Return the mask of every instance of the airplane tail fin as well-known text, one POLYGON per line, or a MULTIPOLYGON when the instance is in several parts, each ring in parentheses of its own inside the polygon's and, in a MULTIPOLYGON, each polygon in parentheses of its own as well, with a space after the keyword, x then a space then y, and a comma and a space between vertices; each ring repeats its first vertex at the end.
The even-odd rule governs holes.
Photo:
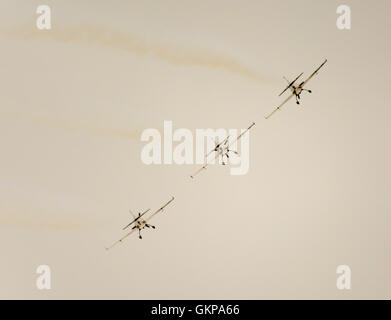
POLYGON ((289 80, 284 77, 284 79, 288 82, 288 86, 278 95, 280 96, 293 85, 296 81, 297 80, 303 75, 303 72, 297 76, 293 81, 289 82, 289 80))

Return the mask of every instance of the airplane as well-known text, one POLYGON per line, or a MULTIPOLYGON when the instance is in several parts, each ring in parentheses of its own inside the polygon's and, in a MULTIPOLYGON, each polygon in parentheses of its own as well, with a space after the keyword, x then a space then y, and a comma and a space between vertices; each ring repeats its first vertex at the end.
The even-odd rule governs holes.
POLYGON ((136 217, 130 209, 129 211, 132 215, 134 219, 134 220, 131 221, 128 225, 123 228, 123 230, 124 230, 134 223, 139 221, 140 218, 148 212, 151 210, 149 209, 148 209, 142 213, 138 213, 138 217, 137 215, 136 217))
POLYGON ((205 159, 208 158, 209 155, 214 152, 217 152, 220 157, 221 155, 222 163, 224 166, 225 164, 224 159, 224 155, 228 161, 229 155, 229 153, 232 152, 238 155, 238 152, 233 150, 230 150, 228 145, 227 147, 227 145, 229 141, 229 136, 230 138, 229 134, 224 140, 219 143, 219 142, 214 141, 215 145, 215 148, 208 153, 205 157, 205 159))
POLYGON ((120 239, 115 242, 110 246, 106 248, 107 251, 119 243, 122 243, 123 240, 129 236, 135 231, 138 230, 139 235, 139 239, 142 239, 141 232, 141 230, 145 229, 145 227, 155 229, 156 227, 148 223, 154 216, 165 209, 165 207, 169 205, 174 199, 174 197, 173 196, 170 200, 152 214, 148 217, 145 219, 141 219, 146 213, 150 211, 150 209, 147 210, 141 214, 140 212, 137 217, 133 217, 135 219, 122 229, 124 230, 129 227, 132 226, 131 231, 130 231, 124 236, 120 239))
POLYGON ((266 119, 270 118, 276 111, 280 110, 280 108, 294 96, 295 96, 296 100, 296 103, 299 105, 300 96, 303 91, 307 91, 308 93, 312 93, 312 91, 308 89, 304 88, 304 87, 311 78, 326 64, 327 60, 326 58, 323 63, 304 81, 299 84, 300 85, 295 85, 295 82, 304 74, 302 73, 298 75, 294 80, 290 82, 289 80, 284 77, 284 79, 288 82, 288 86, 278 95, 280 96, 284 93, 289 89, 290 89, 291 93, 281 104, 268 115, 264 118, 266 119))
MULTIPOLYGON (((238 156, 238 152, 230 149, 230 147, 233 143, 237 141, 255 125, 254 121, 250 126, 235 139, 229 143, 229 137, 231 136, 228 136, 220 142, 218 143, 215 142, 215 148, 208 152, 206 156, 205 157, 206 161, 210 154, 214 153, 215 151, 215 156, 214 160, 218 159, 220 156, 222 161, 222 165, 225 165, 224 156, 228 162, 230 152, 234 153, 238 156)), ((190 178, 194 179, 194 177, 204 170, 206 170, 209 164, 210 163, 207 163, 204 165, 193 174, 189 176, 192 177, 190 178)))

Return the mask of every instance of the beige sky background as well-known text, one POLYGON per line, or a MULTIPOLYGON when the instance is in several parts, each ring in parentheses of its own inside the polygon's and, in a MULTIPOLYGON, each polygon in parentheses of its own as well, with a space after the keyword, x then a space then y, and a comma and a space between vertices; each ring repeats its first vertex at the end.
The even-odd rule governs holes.
POLYGON ((390 216, 391 162, 390 141, 390 1, 343 1, 352 9, 352 30, 342 31, 336 27, 338 1, 151 1, 8 1, 0 2, 1 75, 0 80, 0 241, 1 245, 0 298, 55 299, 282 299, 301 298, 322 299, 391 298, 390 216), (243 176, 231 176, 227 167, 213 166, 193 181, 188 177, 198 166, 194 165, 144 165, 140 159, 142 129, 163 127, 163 120, 172 120, 175 128, 244 128, 255 121, 250 137, 250 172, 243 176), (121 229, 130 219, 129 210, 155 209, 172 196, 177 198, 165 212, 154 219, 155 231, 146 230, 142 242, 135 236, 108 252, 103 249, 124 234, 121 229), (282 76, 292 78, 301 72, 306 76, 325 59, 329 62, 308 85, 313 94, 302 94, 302 107, 291 101, 268 121, 263 118, 282 100, 277 96, 285 84, 282 76), (36 7, 46 3, 52 8, 52 31, 38 31, 36 27, 36 7), (352 288, 348 292, 336 289, 336 267, 343 264, 349 265, 352 271, 352 288), (36 267, 48 264, 52 272, 52 290, 41 291, 36 288, 36 267))

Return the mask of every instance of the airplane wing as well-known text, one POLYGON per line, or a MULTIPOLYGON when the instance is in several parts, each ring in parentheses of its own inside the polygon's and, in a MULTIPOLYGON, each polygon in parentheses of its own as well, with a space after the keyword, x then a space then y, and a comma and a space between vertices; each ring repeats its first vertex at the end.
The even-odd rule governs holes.
POLYGON ((133 229, 120 239, 115 242, 110 246, 105 249, 108 250, 110 249, 119 243, 120 243, 126 238, 132 234, 136 229, 137 231, 136 227, 135 229, 133 229))
POLYGON ((151 210, 149 209, 146 210, 146 211, 141 214, 141 215, 137 217, 131 222, 126 226, 122 229, 125 230, 127 228, 139 219, 148 212, 151 210))
POLYGON ((209 164, 206 164, 203 166, 194 173, 195 174, 190 175, 190 176, 192 179, 197 175, 204 170, 206 170, 208 165, 209 164))
POLYGON ((234 143, 237 141, 245 134, 254 126, 255 126, 255 122, 253 122, 249 127, 238 136, 237 137, 237 138, 230 142, 228 148, 234 143))
POLYGON ((205 155, 205 159, 209 157, 209 155, 216 151, 216 149, 218 146, 217 144, 216 147, 210 151, 205 155))
POLYGON ((294 93, 293 93, 285 99, 281 104, 268 115, 264 118, 267 119, 269 118, 277 111, 289 100, 294 96, 294 93))
POLYGON ((305 84, 322 68, 325 63, 326 65, 327 59, 325 59, 325 60, 311 75, 303 82, 301 86, 304 87, 305 84))
POLYGON ((156 211, 146 219, 144 220, 147 222, 152 219, 155 215, 164 210, 164 208, 168 206, 174 199, 174 198, 173 196, 170 200, 156 211))

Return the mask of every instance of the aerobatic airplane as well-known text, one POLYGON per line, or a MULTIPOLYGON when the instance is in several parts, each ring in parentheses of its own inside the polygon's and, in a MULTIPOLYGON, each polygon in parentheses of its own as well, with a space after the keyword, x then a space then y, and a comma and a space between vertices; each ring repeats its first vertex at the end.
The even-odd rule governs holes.
POLYGON ((306 92, 311 93, 312 91, 305 88, 304 87, 307 83, 323 66, 327 62, 327 58, 309 77, 298 85, 295 85, 295 82, 304 74, 302 73, 294 79, 294 80, 290 82, 289 80, 284 77, 284 79, 288 82, 288 86, 281 92, 279 96, 280 96, 284 93, 289 89, 290 89, 291 93, 281 104, 268 115, 264 118, 266 119, 270 118, 276 111, 280 110, 280 108, 294 96, 296 97, 296 102, 299 106, 300 102, 299 101, 301 96, 300 96, 303 91, 308 91, 306 92))

